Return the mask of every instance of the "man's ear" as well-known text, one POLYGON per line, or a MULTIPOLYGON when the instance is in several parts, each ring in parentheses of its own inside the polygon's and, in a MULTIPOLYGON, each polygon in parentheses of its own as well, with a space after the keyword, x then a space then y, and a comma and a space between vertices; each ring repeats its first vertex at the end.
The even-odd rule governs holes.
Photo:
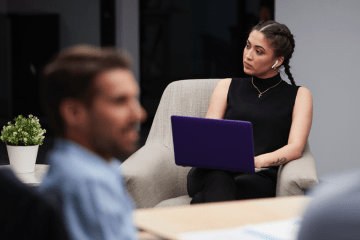
POLYGON ((84 104, 80 101, 76 99, 72 98, 66 98, 60 103, 59 108, 59 112, 61 117, 63 118, 64 124, 70 127, 78 126, 82 126, 84 123, 86 119, 86 110, 84 104))

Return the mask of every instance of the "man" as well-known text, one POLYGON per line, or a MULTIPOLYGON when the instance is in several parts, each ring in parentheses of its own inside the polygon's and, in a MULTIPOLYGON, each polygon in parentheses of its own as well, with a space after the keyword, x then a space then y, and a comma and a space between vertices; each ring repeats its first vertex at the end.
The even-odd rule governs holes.
POLYGON ((60 52, 44 69, 42 78, 45 104, 47 114, 56 137, 54 148, 47 157, 47 161, 50 166, 47 176, 44 178, 41 189, 62 211, 71 239, 135 239, 135 231, 131 217, 133 207, 126 193, 117 159, 125 159, 137 150, 139 137, 136 125, 146 120, 146 113, 137 100, 139 92, 138 86, 130 69, 130 63, 122 52, 109 48, 103 49, 86 45, 79 45, 60 52))
POLYGON ((360 214, 360 186, 359 182, 360 178, 360 170, 352 170, 323 178, 323 180, 315 190, 311 191, 312 200, 311 200, 306 208, 299 231, 297 240, 315 240, 319 239, 334 240, 340 239, 342 240, 359 239, 360 233, 360 226, 359 222, 360 214))
POLYGON ((2 168, 0 171, 0 239, 3 240, 11 239, 46 240, 50 239, 55 240, 65 240, 69 238, 60 214, 45 198, 38 193, 38 191, 25 185, 18 179, 10 169, 2 168))

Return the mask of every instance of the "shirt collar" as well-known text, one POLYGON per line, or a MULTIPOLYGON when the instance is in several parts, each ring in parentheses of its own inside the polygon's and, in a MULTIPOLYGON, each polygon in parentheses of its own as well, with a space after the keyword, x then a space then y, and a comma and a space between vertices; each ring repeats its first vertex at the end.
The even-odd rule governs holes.
POLYGON ((108 165, 114 168, 118 168, 121 164, 119 160, 115 158, 111 158, 110 161, 108 161, 102 157, 92 151, 77 143, 69 139, 61 138, 60 137, 56 137, 54 141, 54 150, 71 151, 82 156, 87 161, 89 161, 103 165, 104 164, 108 165))

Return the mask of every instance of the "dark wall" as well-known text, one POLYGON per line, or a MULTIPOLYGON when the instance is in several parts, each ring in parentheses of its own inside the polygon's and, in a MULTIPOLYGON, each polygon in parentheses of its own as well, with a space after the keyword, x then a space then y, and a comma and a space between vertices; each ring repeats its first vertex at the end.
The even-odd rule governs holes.
MULTIPOLYGON (((242 54, 249 31, 260 19, 260 10, 264 5, 263 0, 196 0, 170 1, 172 0, 154 1, 140 0, 140 56, 141 62, 140 69, 141 77, 140 84, 142 96, 140 101, 148 113, 149 126, 159 104, 161 96, 167 85, 174 81, 185 79, 218 78, 245 77, 246 75, 243 71, 242 54)), ((271 4, 275 1, 268 0, 271 4)))
POLYGON ((59 16, 56 14, 27 14, 9 13, 0 16, 0 25, 3 26, 0 37, 0 42, 2 43, 1 52, 0 63, 4 65, 1 68, 1 75, 4 77, 0 79, 0 85, 6 89, 2 91, 7 93, 1 97, 0 117, 8 122, 19 115, 26 117, 31 113, 41 119, 45 117, 45 113, 43 107, 40 79, 41 72, 44 66, 48 63, 52 56, 59 51, 59 16))

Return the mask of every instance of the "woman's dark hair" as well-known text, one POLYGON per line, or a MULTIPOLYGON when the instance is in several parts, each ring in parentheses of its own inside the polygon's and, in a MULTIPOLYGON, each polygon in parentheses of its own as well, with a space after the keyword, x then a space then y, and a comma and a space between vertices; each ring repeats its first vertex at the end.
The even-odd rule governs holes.
POLYGON ((64 123, 59 111, 60 103, 66 98, 72 98, 80 100, 89 108, 91 107, 95 96, 98 93, 93 80, 102 72, 118 68, 122 69, 129 70, 131 66, 131 60, 128 55, 114 48, 101 48, 84 44, 74 46, 66 49, 57 54, 53 58, 45 67, 42 73, 42 80, 43 102, 50 124, 53 129, 56 136, 64 136, 64 123))
POLYGON ((251 31, 255 30, 259 31, 264 34, 265 38, 269 41, 269 44, 274 48, 275 57, 283 56, 284 60, 281 66, 283 65, 285 69, 285 72, 292 84, 292 85, 296 85, 291 73, 290 70, 289 62, 291 58, 294 51, 295 45, 294 38, 287 26, 271 20, 265 22, 261 22, 254 26, 251 31))

